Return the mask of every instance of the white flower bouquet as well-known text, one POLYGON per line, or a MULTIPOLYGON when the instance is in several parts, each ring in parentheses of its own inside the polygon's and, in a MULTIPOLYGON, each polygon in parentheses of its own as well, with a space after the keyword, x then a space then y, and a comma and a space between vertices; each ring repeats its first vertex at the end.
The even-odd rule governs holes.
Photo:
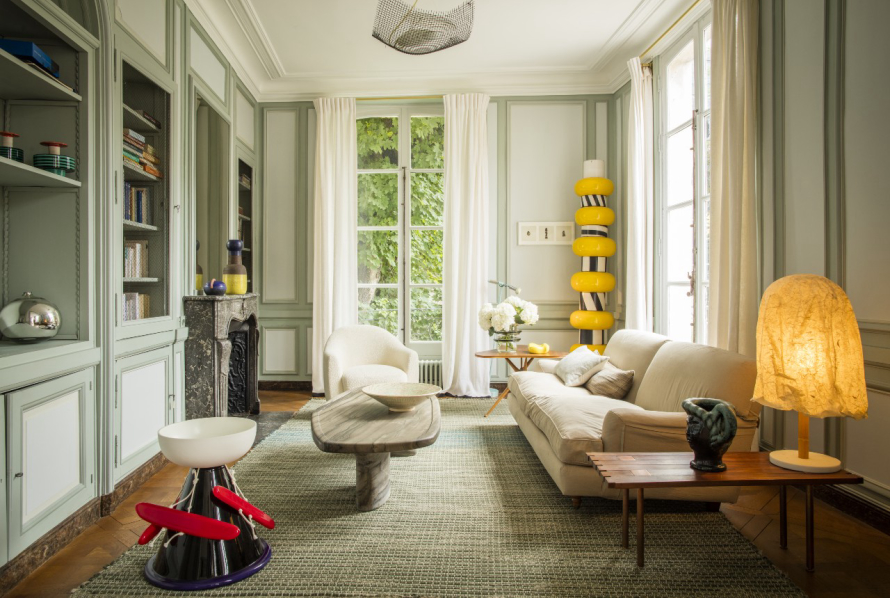
POLYGON ((504 301, 495 306, 490 303, 484 304, 479 311, 478 320, 480 327, 488 332, 490 336, 500 332, 511 332, 516 331, 516 327, 521 324, 534 325, 538 320, 538 309, 536 305, 515 295, 509 297, 504 301))

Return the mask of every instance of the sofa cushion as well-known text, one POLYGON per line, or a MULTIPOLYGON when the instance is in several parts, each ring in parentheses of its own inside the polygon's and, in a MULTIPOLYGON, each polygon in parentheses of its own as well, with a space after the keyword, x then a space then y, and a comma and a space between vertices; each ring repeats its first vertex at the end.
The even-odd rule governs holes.
POLYGON ((670 342, 663 346, 654 357, 638 390, 636 404, 648 410, 675 412, 682 411, 681 402, 686 399, 699 397, 720 399, 734 404, 739 418, 755 420, 759 412, 759 405, 751 402, 756 375, 755 360, 739 354, 704 345, 682 342, 670 342))
POLYGON ((343 374, 341 383, 343 390, 350 390, 374 384, 389 382, 408 382, 406 372, 398 368, 392 366, 375 364, 350 367, 343 374))
POLYGON ((613 399, 624 400, 633 383, 635 372, 632 370, 623 370, 607 362, 604 368, 598 372, 585 383, 585 388, 593 395, 607 397, 613 399))
POLYGON ((586 453, 591 452, 601 452, 603 447, 601 438, 603 421, 607 413, 614 409, 641 409, 624 401, 586 394, 586 396, 572 395, 558 395, 539 398, 527 404, 527 415, 547 438, 554 453, 562 463, 586 466, 590 465, 586 453))
POLYGON ((603 368, 608 359, 597 352, 592 351, 585 345, 581 345, 561 360, 557 365, 554 373, 568 386, 573 387, 582 386, 590 377, 603 368))
POLYGON ((647 369, 658 351, 666 344, 670 342, 668 338, 654 333, 625 329, 616 332, 610 339, 604 351, 604 355, 610 357, 610 363, 623 370, 633 370, 635 374, 633 384, 624 400, 630 403, 636 403, 638 390, 646 375, 647 369))
POLYGON ((508 383, 509 390, 519 400, 523 413, 528 414, 528 405, 542 398, 553 396, 570 396, 591 397, 590 393, 583 387, 567 387, 555 374, 529 371, 516 372, 510 376, 508 383))

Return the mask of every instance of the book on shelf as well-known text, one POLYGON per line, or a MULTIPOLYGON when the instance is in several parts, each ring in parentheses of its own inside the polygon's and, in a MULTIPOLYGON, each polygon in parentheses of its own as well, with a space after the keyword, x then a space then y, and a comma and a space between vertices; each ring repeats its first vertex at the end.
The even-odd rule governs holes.
POLYGON ((157 178, 163 178, 162 172, 153 166, 149 164, 142 164, 142 167, 145 172, 157 178))
POLYGON ((241 174, 239 177, 240 183, 248 189, 252 188, 251 187, 251 178, 245 174, 241 174))
POLYGON ((128 138, 136 142, 143 147, 147 139, 142 134, 137 131, 128 128, 124 128, 123 131, 124 138, 128 138))
POLYGON ((127 321, 150 318, 150 296, 146 294, 132 292, 134 293, 124 293, 123 320, 127 321))
POLYGON ((129 221, 148 225, 152 225, 152 216, 151 189, 147 187, 134 186, 130 183, 125 183, 124 194, 124 219, 129 221))
POLYGON ((129 240, 124 242, 124 278, 147 278, 149 275, 149 249, 147 240, 129 240))
POLYGON ((161 123, 155 118, 144 110, 133 110, 140 115, 146 120, 148 121, 157 128, 161 130, 162 126, 161 123))

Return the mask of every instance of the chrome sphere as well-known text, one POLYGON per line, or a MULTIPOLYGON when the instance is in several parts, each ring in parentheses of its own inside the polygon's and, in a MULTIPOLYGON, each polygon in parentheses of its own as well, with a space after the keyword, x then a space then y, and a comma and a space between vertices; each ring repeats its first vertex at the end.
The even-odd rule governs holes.
POLYGON ((57 334, 61 326, 61 317, 57 307, 47 300, 39 297, 33 297, 30 292, 26 292, 18 299, 12 301, 0 310, 0 333, 5 338, 17 341, 31 341, 52 338, 57 334))

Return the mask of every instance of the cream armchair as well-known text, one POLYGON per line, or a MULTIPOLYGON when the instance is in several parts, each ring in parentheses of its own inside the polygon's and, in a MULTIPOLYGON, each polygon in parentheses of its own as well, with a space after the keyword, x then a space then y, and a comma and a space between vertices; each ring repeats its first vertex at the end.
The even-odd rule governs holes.
POLYGON ((325 384, 325 396, 327 400, 332 400, 349 390, 383 382, 419 382, 418 356, 416 352, 406 347, 392 334, 381 328, 369 325, 358 325, 339 328, 333 332, 325 345, 323 357, 323 373, 325 384))

